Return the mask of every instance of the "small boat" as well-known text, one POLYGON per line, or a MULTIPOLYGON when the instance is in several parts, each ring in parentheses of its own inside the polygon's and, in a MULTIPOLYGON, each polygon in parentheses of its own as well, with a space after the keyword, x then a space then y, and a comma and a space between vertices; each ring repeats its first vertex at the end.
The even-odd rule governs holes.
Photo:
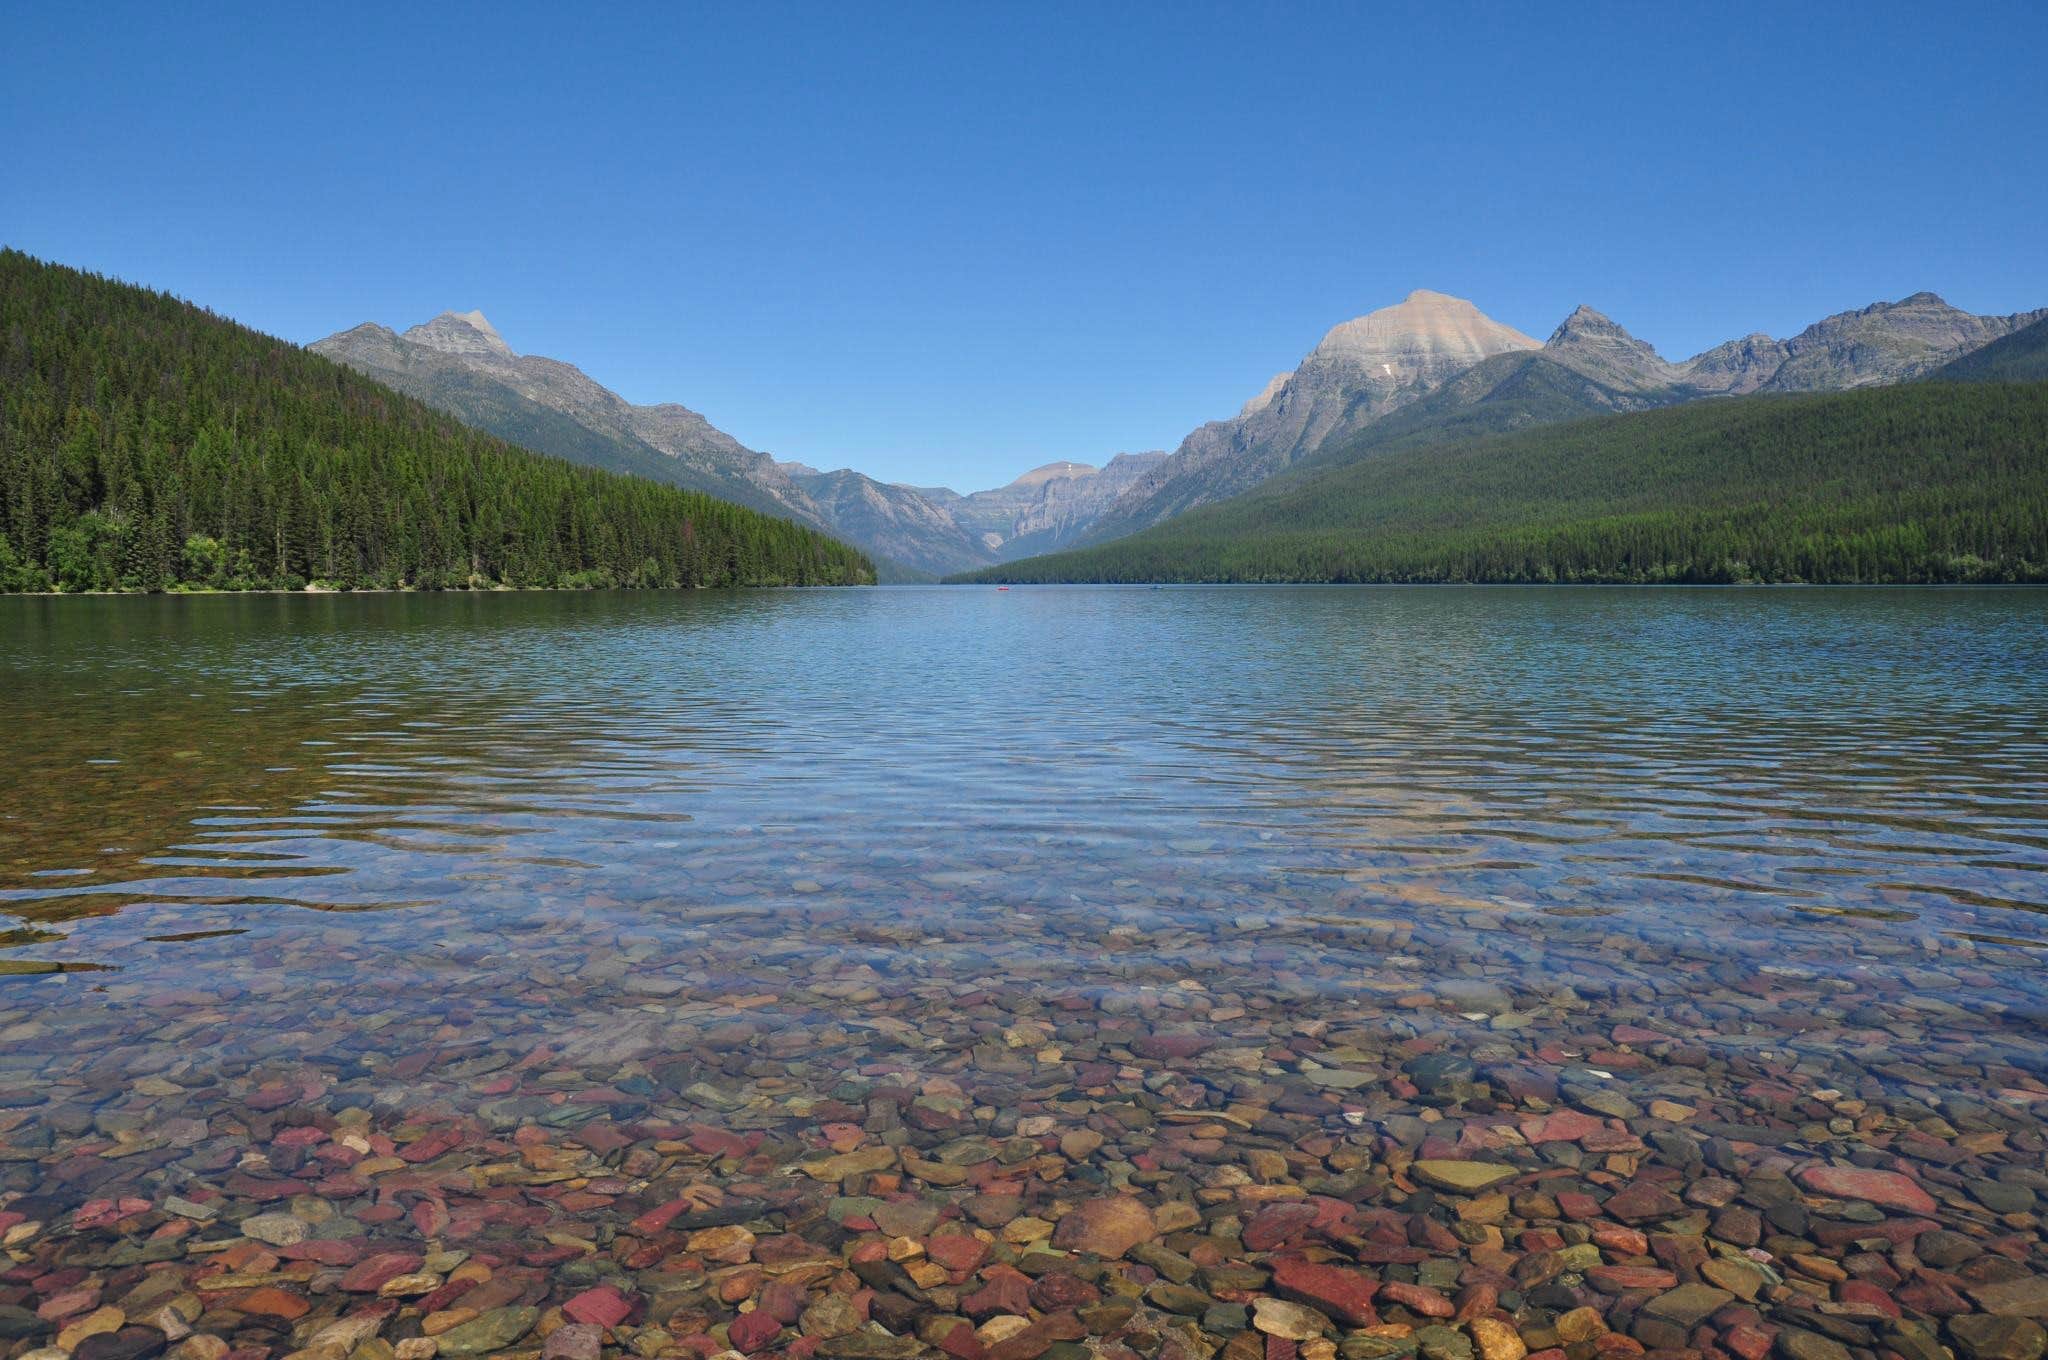
POLYGON ((1006 592, 1012 588, 1008 586, 998 586, 997 588, 999 592, 1006 592))

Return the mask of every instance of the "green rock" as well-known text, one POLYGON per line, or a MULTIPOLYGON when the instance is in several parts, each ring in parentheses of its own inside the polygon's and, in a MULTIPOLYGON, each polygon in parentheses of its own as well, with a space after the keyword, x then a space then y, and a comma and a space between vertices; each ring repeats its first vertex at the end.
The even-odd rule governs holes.
POLYGON ((1466 1194, 1477 1193, 1522 1174, 1518 1168, 1503 1164, 1473 1161, 1426 1159, 1413 1163, 1409 1171, 1414 1178, 1435 1188, 1466 1194))
POLYGON ((928 1348, 914 1336, 899 1336, 877 1331, 859 1331, 847 1335, 824 1339, 815 1353, 831 1360, 909 1360, 926 1352, 928 1348))
POLYGON ((1658 1296, 1643 1305, 1642 1313, 1691 1329, 1736 1298, 1729 1290, 1701 1284, 1685 1284, 1658 1296))
POLYGON ((478 1355, 506 1349, 532 1329, 539 1317, 539 1308, 524 1306, 492 1309, 441 1334, 438 1348, 441 1355, 478 1355))
POLYGON ((1842 1343, 1814 1332, 1788 1328, 1777 1335, 1775 1346, 1777 1354, 1785 1360, 1851 1360, 1851 1353, 1842 1343))
POLYGON ((2048 1331, 2039 1323, 2024 1317, 2005 1317, 1986 1315, 1968 1315, 1951 1318, 1948 1323, 1950 1334, 1965 1360, 2040 1360, 2048 1346, 2048 1331))

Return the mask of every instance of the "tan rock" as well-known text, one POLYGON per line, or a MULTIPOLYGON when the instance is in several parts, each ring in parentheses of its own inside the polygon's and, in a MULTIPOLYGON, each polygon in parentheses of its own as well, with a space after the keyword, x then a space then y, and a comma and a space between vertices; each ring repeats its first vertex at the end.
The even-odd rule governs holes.
POLYGON ((1529 1350, 1513 1326, 1492 1317, 1478 1317, 1466 1324, 1481 1360, 1523 1360, 1529 1350))
POLYGON ((1151 1211, 1138 1199, 1128 1196, 1113 1196, 1083 1202, 1059 1221, 1053 1237, 1054 1245, 1066 1249, 1092 1253, 1107 1258, 1120 1258, 1132 1247, 1157 1235, 1158 1229, 1151 1211))
POLYGON ((1259 1332, 1296 1341, 1307 1341, 1324 1335, 1332 1327, 1326 1315, 1303 1305, 1275 1298, 1262 1297, 1254 1301, 1253 1325, 1259 1332))

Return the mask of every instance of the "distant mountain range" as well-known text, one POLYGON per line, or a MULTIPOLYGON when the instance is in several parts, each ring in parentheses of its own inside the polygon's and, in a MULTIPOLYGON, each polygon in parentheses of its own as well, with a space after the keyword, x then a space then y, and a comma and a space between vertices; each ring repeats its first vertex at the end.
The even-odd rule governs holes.
POLYGON ((1542 343, 1487 318, 1468 301, 1419 290, 1402 302, 1333 329, 1294 372, 1277 376, 1232 419, 1203 425, 1120 499, 1081 537, 1084 543, 1107 542, 1250 489, 1298 461, 1342 461, 1380 450, 1511 430, 1580 417, 1740 394, 1848 390, 1918 377, 2047 316, 2048 310, 2004 316, 1973 316, 1926 292, 1825 318, 1786 341, 1756 334, 1722 344, 1677 365, 1591 307, 1580 306, 1542 343))
POLYGON ((1308 459, 1246 493, 1110 542, 984 569, 969 580, 1019 582, 1968 583, 2048 582, 2048 381, 2036 380, 2048 366, 2048 321, 2041 321, 1914 381, 1835 392, 1756 394, 1599 416, 1441 442, 1378 447, 1370 457, 1308 459))
POLYGON ((1924 375, 2048 318, 2048 310, 2003 316, 1973 316, 1926 292, 1825 318, 1786 340, 1753 333, 1674 364, 1592 307, 1579 306, 1542 342, 1487 317, 1469 301, 1420 289, 1399 303, 1335 326, 1292 371, 1275 376, 1232 417, 1200 426, 1172 452, 1119 454, 1100 467, 1074 462, 1047 463, 1005 486, 972 493, 882 482, 850 469, 826 471, 754 450, 682 405, 633 406, 565 361, 514 353, 480 312, 446 313, 400 334, 376 323, 357 326, 310 347, 494 434, 540 451, 699 490, 824 529, 871 554, 888 580, 928 579, 1119 538, 1251 490, 1290 466, 1340 464, 1382 453, 1604 414, 1755 394, 1838 391, 1890 384, 1924 375))
POLYGON ((1066 547, 1165 453, 1120 454, 1102 468, 1076 462, 1049 463, 1002 487, 969 494, 881 482, 849 469, 826 472, 749 448, 695 411, 678 404, 633 405, 565 361, 513 352, 481 312, 445 313, 401 333, 371 322, 317 341, 310 348, 491 433, 544 453, 697 490, 826 530, 877 558, 886 579, 921 579, 1066 547))

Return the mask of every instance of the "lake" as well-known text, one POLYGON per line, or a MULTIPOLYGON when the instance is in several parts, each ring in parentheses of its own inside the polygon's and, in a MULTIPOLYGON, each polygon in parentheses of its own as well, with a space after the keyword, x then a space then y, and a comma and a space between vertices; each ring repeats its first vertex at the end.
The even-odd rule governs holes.
POLYGON ((1646 1347, 1693 1345, 1705 1297, 1870 1353, 1899 1343, 1869 1290, 1929 1313, 2048 1309, 2040 1214, 2048 1176, 2048 591, 934 587, 802 592, 0 599, 0 1236, 20 1266, 0 1279, 0 1346, 45 1344, 74 1314, 34 1315, 50 1270, 98 1279, 76 1317, 140 1290, 193 1297, 201 1332, 279 1355, 379 1297, 384 1340, 443 1355, 623 1344, 647 1356, 738 1349, 1028 1360, 1114 1344, 1148 1355, 1329 1343, 1246 1304, 1274 1292, 1314 1309, 1353 1360, 1414 1351, 1438 1317, 1513 1311, 1526 1338, 1584 1305, 1646 1347))

